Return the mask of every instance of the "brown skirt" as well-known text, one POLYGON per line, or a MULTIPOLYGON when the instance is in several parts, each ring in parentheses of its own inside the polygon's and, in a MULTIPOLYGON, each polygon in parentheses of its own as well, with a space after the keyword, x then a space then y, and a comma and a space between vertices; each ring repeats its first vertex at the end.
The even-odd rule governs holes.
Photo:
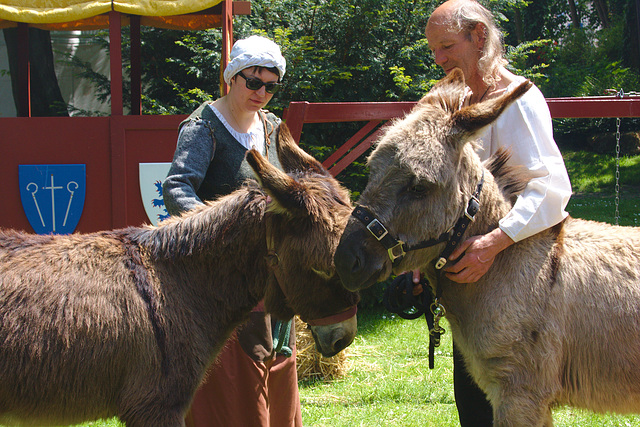
POLYGON ((288 358, 278 354, 276 358, 261 362, 255 362, 243 351, 234 334, 228 341, 216 361, 210 368, 205 381, 198 390, 194 398, 191 408, 186 417, 186 427, 302 427, 302 422, 297 382, 296 363, 296 351, 293 347, 293 355, 288 358))

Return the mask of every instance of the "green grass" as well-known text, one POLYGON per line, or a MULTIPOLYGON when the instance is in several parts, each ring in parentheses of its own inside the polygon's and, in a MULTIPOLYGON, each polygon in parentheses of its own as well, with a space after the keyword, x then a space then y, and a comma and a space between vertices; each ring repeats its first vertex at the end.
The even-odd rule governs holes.
MULTIPOLYGON (((569 203, 567 210, 573 217, 612 223, 616 222, 616 160, 614 155, 604 155, 583 151, 563 152, 564 158, 571 181, 574 194, 569 203)), ((623 156, 618 159, 619 191, 617 195, 618 203, 618 225, 640 226, 640 156, 623 156)))
POLYGON ((117 419, 119 418, 111 418, 113 419, 104 420, 100 420, 92 422, 90 422, 78 425, 77 427, 124 427, 126 426, 117 419))
MULTIPOLYGON (((402 319, 380 311, 371 310, 358 314, 359 332, 354 343, 347 350, 349 367, 345 378, 330 382, 301 382, 300 388, 303 422, 304 426, 323 427, 387 427, 436 426, 440 427, 459 426, 453 393, 452 376, 452 347, 450 334, 445 334, 435 356, 435 370, 429 370, 427 361, 428 349, 428 330, 424 318, 411 321, 402 319)), ((640 426, 640 416, 601 415, 569 408, 559 408, 554 413, 555 426, 603 427, 608 426, 640 426)))
MULTIPOLYGON (((605 155, 584 151, 565 151, 563 156, 571 181, 574 193, 578 194, 591 193, 613 193, 615 189, 616 163, 615 155, 605 155)), ((618 161, 619 167, 619 184, 624 187, 637 187, 640 183, 640 156, 621 156, 618 161)))
POLYGON ((445 334, 436 355, 435 370, 429 370, 427 358, 428 352, 428 330, 425 320, 408 321, 381 311, 361 311, 358 316, 359 330, 355 342, 347 350, 348 371, 344 379, 331 382, 319 381, 299 384, 304 425, 321 427, 360 426, 426 426, 457 425, 457 420, 452 383, 452 360, 450 335, 445 334))
MULTIPOLYGON (((615 224, 616 216, 616 198, 614 194, 606 193, 597 193, 593 194, 577 194, 572 197, 567 208, 567 212, 573 217, 587 219, 615 224)), ((638 190, 624 189, 620 193, 618 199, 618 224, 628 226, 640 226, 640 199, 638 190)))

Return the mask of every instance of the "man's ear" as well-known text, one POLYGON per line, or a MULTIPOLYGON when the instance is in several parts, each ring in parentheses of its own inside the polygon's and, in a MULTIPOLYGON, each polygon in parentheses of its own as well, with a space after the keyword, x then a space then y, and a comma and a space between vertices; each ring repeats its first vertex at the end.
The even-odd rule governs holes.
POLYGON ((487 29, 485 25, 481 23, 477 23, 475 27, 470 32, 472 39, 478 48, 479 50, 483 50, 485 45, 487 29))

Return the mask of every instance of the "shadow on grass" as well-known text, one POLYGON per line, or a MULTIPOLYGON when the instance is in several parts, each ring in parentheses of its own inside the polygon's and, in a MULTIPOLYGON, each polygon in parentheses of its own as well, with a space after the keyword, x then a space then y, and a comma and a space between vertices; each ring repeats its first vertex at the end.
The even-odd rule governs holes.
POLYGON ((364 336, 375 335, 377 330, 378 330, 385 324, 396 321, 400 318, 396 315, 388 311, 381 305, 377 306, 369 307, 359 309, 358 316, 358 334, 364 336))
POLYGON ((567 211, 572 217, 615 224, 617 219, 618 225, 627 226, 640 226, 640 188, 634 187, 623 187, 618 196, 618 212, 616 216, 616 194, 608 192, 583 194, 574 194, 571 198, 567 207, 567 211))
MULTIPOLYGON (((602 192, 613 193, 615 189, 616 179, 616 156, 599 154, 586 151, 570 151, 562 153, 572 184, 573 189, 576 194, 589 193, 598 193, 602 192)), ((619 167, 619 184, 623 186, 640 186, 640 156, 621 156, 618 161, 619 167)))

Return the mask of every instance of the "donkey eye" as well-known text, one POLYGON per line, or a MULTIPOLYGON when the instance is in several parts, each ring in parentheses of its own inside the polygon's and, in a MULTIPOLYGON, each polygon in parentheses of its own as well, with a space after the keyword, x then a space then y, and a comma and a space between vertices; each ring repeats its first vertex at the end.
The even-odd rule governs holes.
POLYGON ((409 191, 417 195, 418 194, 423 194, 427 192, 427 186, 422 184, 417 184, 410 187, 409 191))
POLYGON ((404 191, 404 195, 411 200, 420 200, 426 197, 433 191, 434 187, 432 183, 422 181, 420 182, 412 183, 407 186, 404 191))
POLYGON ((427 183, 421 182, 422 183, 417 183, 412 185, 407 188, 407 193, 412 197, 423 197, 427 195, 432 189, 432 186, 427 183))

